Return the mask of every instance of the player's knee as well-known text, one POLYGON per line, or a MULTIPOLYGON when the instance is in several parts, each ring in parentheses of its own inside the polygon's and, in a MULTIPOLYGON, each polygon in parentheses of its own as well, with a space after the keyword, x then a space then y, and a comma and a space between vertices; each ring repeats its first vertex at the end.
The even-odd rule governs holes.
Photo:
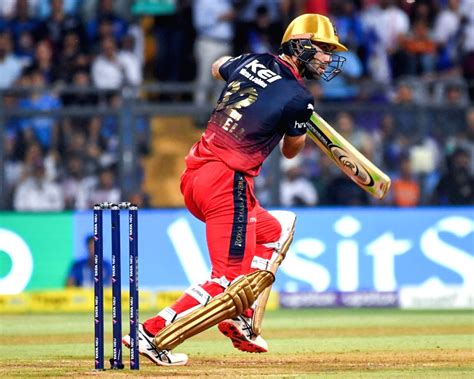
POLYGON ((278 222, 280 226, 280 231, 278 239, 274 241, 270 241, 264 244, 265 247, 272 248, 276 250, 282 249, 280 248, 287 240, 291 239, 293 235, 296 222, 296 215, 294 212, 281 210, 268 211, 278 222))
POLYGON ((269 212, 278 222, 281 228, 280 234, 284 233, 289 228, 293 227, 296 221, 296 215, 295 213, 291 211, 281 210, 272 210, 274 211, 269 211, 269 212))

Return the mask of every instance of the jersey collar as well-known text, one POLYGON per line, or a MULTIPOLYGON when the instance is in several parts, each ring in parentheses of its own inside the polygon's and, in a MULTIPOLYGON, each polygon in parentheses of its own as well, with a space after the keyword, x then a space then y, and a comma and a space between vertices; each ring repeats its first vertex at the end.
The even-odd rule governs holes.
POLYGON ((282 64, 289 69, 294 76, 298 81, 302 82, 303 80, 299 73, 289 64, 278 56, 275 55, 276 59, 282 64))

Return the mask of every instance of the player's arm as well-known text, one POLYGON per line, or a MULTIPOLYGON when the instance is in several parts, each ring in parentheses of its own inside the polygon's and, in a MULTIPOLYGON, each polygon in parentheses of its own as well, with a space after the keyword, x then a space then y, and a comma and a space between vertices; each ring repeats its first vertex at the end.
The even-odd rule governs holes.
POLYGON ((306 122, 310 119, 313 109, 313 99, 307 94, 303 95, 299 95, 292 99, 286 106, 284 111, 285 113, 286 125, 286 129, 281 148, 281 151, 284 156, 289 159, 293 158, 304 148, 306 137, 306 122))
POLYGON ((223 56, 219 58, 212 64, 211 68, 212 74, 212 75, 215 79, 220 80, 224 80, 219 70, 223 64, 227 62, 227 61, 233 57, 230 56, 223 56))
POLYGON ((293 136, 285 135, 283 141, 281 151, 284 156, 289 159, 294 158, 303 148, 305 144, 306 134, 298 136, 293 136))

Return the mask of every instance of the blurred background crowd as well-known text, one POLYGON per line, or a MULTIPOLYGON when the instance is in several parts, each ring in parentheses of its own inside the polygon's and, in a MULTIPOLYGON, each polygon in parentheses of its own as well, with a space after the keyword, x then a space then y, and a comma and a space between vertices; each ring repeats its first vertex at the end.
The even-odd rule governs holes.
MULTIPOLYGON (((341 40, 351 51, 342 54, 347 58, 343 73, 328 83, 323 81, 307 83, 315 98, 316 109, 366 156, 393 177, 392 191, 386 199, 375 204, 401 206, 474 204, 474 0, 305 0, 1 0, 0 5, 0 111, 2 132, 5 209, 32 210, 86 209, 101 201, 131 200, 146 208, 154 205, 141 183, 145 174, 141 159, 136 159, 137 188, 125 191, 119 180, 122 150, 120 112, 132 103, 163 104, 185 104, 208 114, 223 85, 212 80, 209 66, 218 56, 255 52, 277 52, 284 29, 292 18, 302 13, 319 13, 327 15, 333 20, 341 40), (172 84, 173 91, 146 92, 146 84, 172 84)), ((265 165, 256 185, 259 198, 264 205, 301 206, 324 205, 367 205, 375 203, 348 179, 309 141, 302 155, 290 162, 279 157, 265 165)), ((139 158, 152 154, 150 146, 150 115, 132 119, 139 158)))

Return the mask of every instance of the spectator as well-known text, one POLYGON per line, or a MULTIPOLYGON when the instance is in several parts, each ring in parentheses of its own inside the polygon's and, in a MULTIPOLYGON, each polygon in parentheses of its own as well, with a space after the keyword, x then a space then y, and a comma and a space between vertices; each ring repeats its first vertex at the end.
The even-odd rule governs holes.
MULTIPOLYGON (((131 3, 135 4, 140 1, 133 0, 132 2, 129 0, 112 0, 113 4, 112 9, 114 13, 119 17, 126 18, 130 13, 131 3)), ((81 11, 85 19, 89 20, 97 16, 97 12, 99 5, 100 0, 93 0, 83 1, 81 0, 81 11)), ((151 3, 158 3, 159 7, 161 4, 168 4, 170 0, 167 0, 163 3, 162 0, 157 1, 153 0, 151 2, 147 0, 145 3, 148 5, 151 3)))
POLYGON ((224 0, 217 2, 213 0, 194 0, 193 5, 194 24, 197 34, 195 45, 195 53, 197 68, 197 88, 195 94, 194 100, 197 105, 204 105, 209 103, 209 95, 212 95, 213 100, 218 97, 221 87, 217 88, 209 68, 214 61, 222 56, 229 56, 232 52, 233 27, 232 22, 235 14, 230 0, 224 0))
POLYGON ((45 174, 45 168, 43 160, 37 160, 27 169, 31 169, 31 174, 28 175, 25 180, 18 185, 14 192, 14 197, 13 201, 15 211, 59 211, 64 209, 64 198, 60 187, 53 181, 47 178, 45 174))
POLYGON ((5 139, 3 144, 4 154, 4 175, 7 204, 11 204, 14 189, 20 181, 22 174, 23 170, 23 166, 16 152, 17 148, 17 139, 12 135, 7 135, 5 139))
POLYGON ((469 155, 470 166, 469 171, 471 176, 474 176, 474 107, 472 107, 467 110, 465 118, 465 127, 449 139, 446 143, 447 151, 453 151, 459 148, 467 152, 469 155))
POLYGON ((422 123, 420 108, 416 107, 417 103, 419 102, 413 88, 417 85, 403 81, 398 84, 395 91, 396 91, 391 101, 393 104, 393 113, 397 130, 398 133, 405 136, 410 140, 417 143, 427 131, 427 125, 422 123))
POLYGON ((431 134, 440 146, 444 145, 449 138, 461 132, 465 126, 465 108, 468 104, 467 86, 464 85, 464 82, 454 81, 438 81, 434 89, 437 102, 441 107, 430 112, 432 119, 430 130, 431 134))
POLYGON ((192 13, 191 6, 192 1, 181 0, 171 1, 171 8, 165 12, 155 15, 153 19, 153 34, 155 41, 156 56, 153 62, 154 65, 153 70, 154 76, 160 81, 169 81, 174 82, 194 79, 195 73, 195 64, 192 52, 195 32, 192 23, 189 22, 192 13), (179 29, 175 25, 180 25, 179 29))
POLYGON ((402 49, 398 54, 397 66, 396 71, 397 72, 396 77, 405 76, 422 76, 433 72, 436 67, 436 46, 435 42, 430 36, 430 32, 428 24, 425 20, 420 19, 415 21, 410 32, 405 36, 401 37, 400 44, 402 49))
POLYGON ((319 163, 321 156, 322 151, 313 143, 305 143, 305 145, 299 155, 301 158, 299 164, 302 174, 307 178, 311 180, 320 175, 319 167, 319 163))
POLYGON ((24 99, 27 98, 28 93, 27 89, 32 86, 31 79, 31 70, 27 69, 24 69, 21 73, 19 77, 14 84, 16 89, 17 88, 24 89, 26 90, 24 92, 20 92, 15 98, 19 101, 24 99))
MULTIPOLYGON (((2 17, 8 19, 12 19, 15 15, 15 14, 17 7, 17 0, 2 0, 4 1, 0 1, 0 17, 2 17)), ((28 14, 34 14, 36 0, 28 0, 28 5, 27 3, 28 10, 28 14)))
POLYGON ((96 180, 93 176, 85 176, 83 160, 80 156, 71 156, 67 161, 65 177, 62 182, 62 187, 64 195, 66 209, 87 209, 87 198, 92 188, 95 184, 96 180))
MULTIPOLYGON (((67 91, 62 93, 61 100, 65 107, 72 106, 85 106, 85 107, 98 105, 99 100, 97 93, 91 93, 90 90, 91 83, 89 73, 84 70, 80 70, 74 73, 72 84, 76 87, 74 92, 69 92, 67 91)), ((94 121, 90 114, 81 114, 64 118, 61 130, 59 140, 61 144, 60 150, 64 153, 67 148, 67 141, 76 133, 83 133, 86 128, 90 126, 92 122, 97 122, 99 121, 94 121)))
POLYGON ((474 100, 474 30, 474 7, 471 0, 463 1, 461 7, 461 13, 463 22, 461 30, 461 44, 462 68, 463 76, 469 86, 469 95, 472 103, 474 100))
POLYGON ((121 43, 121 50, 128 53, 132 54, 136 57, 139 62, 141 69, 144 65, 144 61, 143 42, 144 37, 140 27, 134 24, 130 28, 128 33, 122 38, 121 43))
POLYGON ((474 107, 472 107, 467 110, 466 115, 466 127, 464 135, 465 136, 460 143, 460 147, 463 147, 470 155, 470 163, 471 161, 470 170, 470 174, 474 177, 474 107))
POLYGON ((47 180, 54 181, 58 178, 58 158, 56 154, 50 152, 45 155, 39 143, 33 139, 34 140, 27 140, 24 144, 24 156, 21 157, 22 161, 22 173, 20 181, 22 181, 31 175, 32 168, 36 162, 40 162, 44 165, 45 171, 45 176, 47 180))
POLYGON ((393 115, 386 113, 383 117, 379 128, 374 132, 374 145, 378 147, 374 152, 374 163, 381 167, 389 173, 395 173, 402 155, 409 152, 410 140, 405 135, 398 133, 393 115))
POLYGON ((429 195, 432 191, 436 183, 439 179, 439 168, 441 165, 442 155, 440 147, 435 139, 426 132, 417 142, 412 144, 409 149, 409 152, 411 160, 411 168, 414 174, 416 174, 422 182, 422 200, 426 200, 429 195))
POLYGON ((8 26, 9 31, 12 35, 13 43, 14 41, 15 51, 18 46, 20 37, 23 32, 27 32, 34 33, 34 32, 38 25, 38 20, 30 16, 30 12, 29 7, 28 0, 17 0, 16 3, 15 12, 8 26))
POLYGON ((29 71, 39 71, 43 76, 46 84, 52 84, 56 82, 60 77, 60 68, 53 58, 53 52, 50 43, 45 40, 39 42, 36 46, 35 54, 35 58, 32 63, 28 68, 29 71))
POLYGON ((280 186, 280 202, 284 207, 297 206, 313 206, 317 204, 318 200, 318 196, 315 188, 309 179, 302 175, 302 171, 299 165, 299 159, 285 160, 284 176, 280 186))
MULTIPOLYGON (((17 161, 22 159, 24 154, 24 150, 21 132, 21 119, 17 116, 8 116, 10 117, 5 117, 4 122, 5 142, 8 146, 8 149, 5 150, 10 152, 5 155, 9 155, 12 160, 17 161)), ((18 106, 18 99, 13 93, 9 92, 5 92, 3 95, 3 105, 5 109, 16 109, 18 106)))
POLYGON ((361 189, 348 177, 344 173, 340 171, 327 185, 325 197, 328 205, 357 206, 364 206, 369 204, 369 199, 367 193, 361 189))
POLYGON ((312 178, 312 182, 318 194, 318 203, 322 205, 326 205, 331 201, 328 197, 328 187, 335 177, 336 177, 340 174, 340 170, 338 166, 327 155, 318 150, 319 155, 317 163, 317 167, 318 175, 312 178))
POLYGON ((59 52, 63 49, 64 41, 64 37, 69 33, 74 33, 82 50, 86 48, 86 36, 82 21, 79 17, 73 14, 66 14, 63 0, 51 0, 51 6, 52 10, 51 15, 40 24, 36 32, 37 38, 39 40, 47 40, 52 44, 54 51, 59 52))
POLYGON ((91 208, 95 204, 97 204, 105 201, 115 203, 119 203, 121 199, 121 193, 120 189, 116 186, 114 174, 112 168, 104 168, 99 175, 98 183, 96 185, 91 191, 88 198, 87 204, 87 208, 91 208))
MULTIPOLYGON (((340 40, 344 42, 346 46, 352 46, 348 49, 357 53, 360 47, 363 47, 365 40, 364 32, 361 18, 356 8, 354 1, 343 0, 341 1, 335 1, 331 2, 331 7, 334 21, 340 40)), ((344 70, 346 70, 346 66, 344 66, 344 70)))
MULTIPOLYGON (((100 118, 100 124, 98 128, 100 132, 100 136, 105 142, 105 147, 104 147, 107 158, 111 159, 108 164, 112 164, 118 162, 119 152, 119 124, 120 120, 117 114, 111 114, 100 118)), ((118 112, 123 105, 122 100, 119 96, 115 95, 110 98, 109 105, 110 109, 114 110, 118 112)), ((135 129, 135 136, 138 138, 141 134, 139 130, 135 129)), ((105 161, 103 165, 107 165, 105 161)))
POLYGON ((92 67, 92 77, 94 85, 98 88, 114 90, 119 88, 123 85, 137 85, 141 84, 142 78, 142 73, 139 61, 132 53, 123 51, 117 51, 116 43, 112 37, 105 37, 102 41, 100 55, 93 60, 92 67))
MULTIPOLYGON (((101 147, 94 143, 89 144, 85 131, 77 130, 66 136, 65 149, 65 156, 81 156, 83 161, 85 174, 86 176, 91 175, 96 175, 103 165, 101 147)), ((98 118, 94 118, 89 122, 98 122, 98 118)))
MULTIPOLYGON (((38 142, 33 140, 25 142, 25 150, 21 158, 22 162, 22 176, 21 180, 26 179, 31 173, 31 169, 34 165, 35 162, 43 161, 44 157, 43 156, 43 152, 38 142)), ((51 177, 47 171, 47 177, 49 178, 51 177)))
POLYGON ((58 58, 61 66, 61 78, 64 82, 71 83, 76 72, 81 71, 89 71, 90 65, 90 57, 81 50, 78 34, 72 31, 65 34, 63 42, 63 48, 58 58))
MULTIPOLYGON (((98 163, 99 167, 106 167, 114 165, 118 162, 119 152, 118 140, 119 138, 118 134, 110 136, 110 140, 106 138, 102 127, 101 121, 99 117, 93 117, 87 125, 86 142, 86 149, 88 160, 92 163, 98 163)), ((97 172, 97 167, 95 171, 97 172)))
MULTIPOLYGON (((88 106, 97 105, 99 101, 99 98, 96 93, 91 93, 89 92, 91 85, 91 79, 89 74, 86 70, 80 69, 75 71, 72 77, 72 85, 76 87, 74 92, 64 92, 61 97, 61 100, 64 106, 88 106)), ((84 116, 80 116, 80 124, 84 118, 84 116)))
MULTIPOLYGON (((37 10, 38 17, 43 20, 49 18, 52 12, 52 8, 54 8, 54 3, 50 0, 34 0, 38 2, 37 10)), ((65 15, 75 15, 79 14, 82 4, 82 0, 63 0, 62 9, 63 7, 65 15)))
POLYGON ((259 5, 256 10, 255 20, 250 25, 248 32, 248 45, 247 52, 256 53, 261 53, 278 51, 280 40, 276 38, 282 34, 281 25, 278 21, 272 20, 268 5, 259 5))
MULTIPOLYGON (((403 2, 399 2, 400 6, 409 16, 411 24, 412 26, 418 21, 425 21, 429 28, 433 26, 436 14, 438 12, 439 4, 438 6, 439 0, 419 0, 409 4, 400 4, 403 2)), ((443 4, 446 0, 442 0, 443 4)))
MULTIPOLYGON (((297 8, 297 12, 300 13, 316 13, 324 15, 328 15, 329 1, 330 0, 307 0, 303 2, 296 2, 297 8)), ((285 3, 289 3, 291 2, 287 2, 285 3)))
MULTIPOLYGON (((34 70, 31 74, 31 85, 36 88, 32 93, 31 97, 20 101, 20 108, 27 110, 38 110, 43 111, 48 110, 52 110, 60 108, 60 103, 56 96, 46 90, 44 77, 39 70, 34 70)), ((30 118, 26 118, 22 120, 21 125, 22 130, 29 129, 40 143, 43 149, 48 150, 52 148, 57 148, 57 142, 58 124, 54 118, 47 116, 35 116, 30 118)))
POLYGON ((357 148, 360 152, 370 159, 372 159, 375 149, 374 142, 370 134, 360 128, 354 126, 353 118, 349 113, 345 112, 341 112, 337 115, 335 127, 343 137, 350 141, 352 145, 357 148))
POLYGON ((412 105, 416 103, 415 94, 414 95, 413 85, 407 81, 400 81, 395 88, 394 94, 392 98, 392 103, 399 105, 404 105, 408 106, 412 105))
POLYGON ((31 65, 34 61, 36 48, 34 38, 31 31, 23 31, 20 36, 17 47, 15 52, 16 56, 20 59, 23 67, 27 67, 31 65))
POLYGON ((392 205, 400 207, 413 207, 419 205, 421 192, 419 183, 414 176, 412 171, 410 159, 407 155, 401 158, 399 165, 399 173, 397 177, 392 180, 392 188, 389 195, 392 197, 392 205))
MULTIPOLYGON (((74 92, 65 91, 61 95, 61 101, 65 107, 72 106, 82 106, 86 107, 91 106, 97 106, 99 102, 98 94, 90 92, 91 82, 90 77, 88 72, 84 70, 79 70, 74 73, 72 81, 72 85, 75 86, 74 92)), ((77 132, 84 132, 84 126, 89 124, 92 118, 89 113, 85 115, 76 115, 64 118, 62 128, 61 127, 62 137, 61 142, 65 142, 64 139, 67 138, 77 132)), ((66 147, 64 145, 60 147, 64 151, 66 147)))
POLYGON ((440 10, 435 19, 433 31, 433 38, 437 45, 438 52, 437 69, 441 71, 448 70, 452 70, 458 67, 459 62, 458 45, 459 47, 461 21, 460 8, 460 0, 448 0, 448 4, 447 7, 440 10))
POLYGON ((439 181, 434 193, 433 204, 440 205, 474 205, 474 176, 470 174, 470 156, 465 150, 458 148, 448 157, 447 168, 444 174, 439 181))
POLYGON ((466 107, 469 103, 468 87, 466 82, 458 77, 441 80, 437 80, 436 83, 433 83, 433 103, 443 106, 444 105, 448 105, 448 107, 455 106, 459 106, 466 107))
POLYGON ((254 52, 263 52, 262 49, 266 49, 266 51, 277 51, 281 42, 276 39, 283 31, 282 13, 285 1, 277 0, 253 0, 247 1, 233 1, 235 16, 234 20, 233 56, 237 56, 243 53, 254 52))
POLYGON ((20 76, 22 68, 22 62, 12 53, 11 38, 9 33, 4 32, 0 34, 0 89, 5 89, 10 87, 20 76))
POLYGON ((400 47, 399 42, 401 37, 407 34, 409 30, 409 19, 407 14, 396 5, 394 0, 380 0, 378 5, 373 5, 364 10, 361 18, 367 38, 366 43, 369 48, 367 62, 369 72, 376 81, 383 83, 390 83, 393 77, 392 68, 396 66, 393 61, 395 54, 399 51, 400 47))
MULTIPOLYGON (((255 177, 255 188, 256 196, 261 205, 267 206, 274 205, 279 203, 280 193, 280 189, 279 185, 274 188, 273 183, 275 183, 275 178, 277 175, 273 169, 272 171, 272 164, 271 160, 266 162, 262 165, 262 169, 259 176, 255 177)), ((280 179, 278 179, 278 183, 280 183, 280 179)))
POLYGON ((90 41, 93 45, 98 41, 102 40, 105 36, 110 36, 114 39, 115 43, 119 43, 126 34, 128 27, 128 23, 114 11, 114 0, 99 0, 98 8, 96 12, 97 17, 92 19, 87 25, 87 33, 90 41))
POLYGON ((143 190, 142 189, 138 189, 130 194, 128 198, 128 201, 138 206, 139 209, 144 209, 151 208, 150 196, 143 190))
POLYGON ((310 81, 312 82, 308 82, 307 87, 310 92, 314 98, 315 104, 320 104, 323 100, 323 90, 322 85, 320 82, 316 81, 310 81))
MULTIPOLYGON (((85 288, 94 286, 94 236, 92 235, 87 237, 86 241, 87 249, 87 255, 83 258, 76 260, 73 264, 68 275, 66 283, 66 287, 81 287, 85 288)), ((112 267, 109 261, 103 260, 102 264, 103 268, 103 282, 106 286, 110 286, 112 281, 112 267)))

